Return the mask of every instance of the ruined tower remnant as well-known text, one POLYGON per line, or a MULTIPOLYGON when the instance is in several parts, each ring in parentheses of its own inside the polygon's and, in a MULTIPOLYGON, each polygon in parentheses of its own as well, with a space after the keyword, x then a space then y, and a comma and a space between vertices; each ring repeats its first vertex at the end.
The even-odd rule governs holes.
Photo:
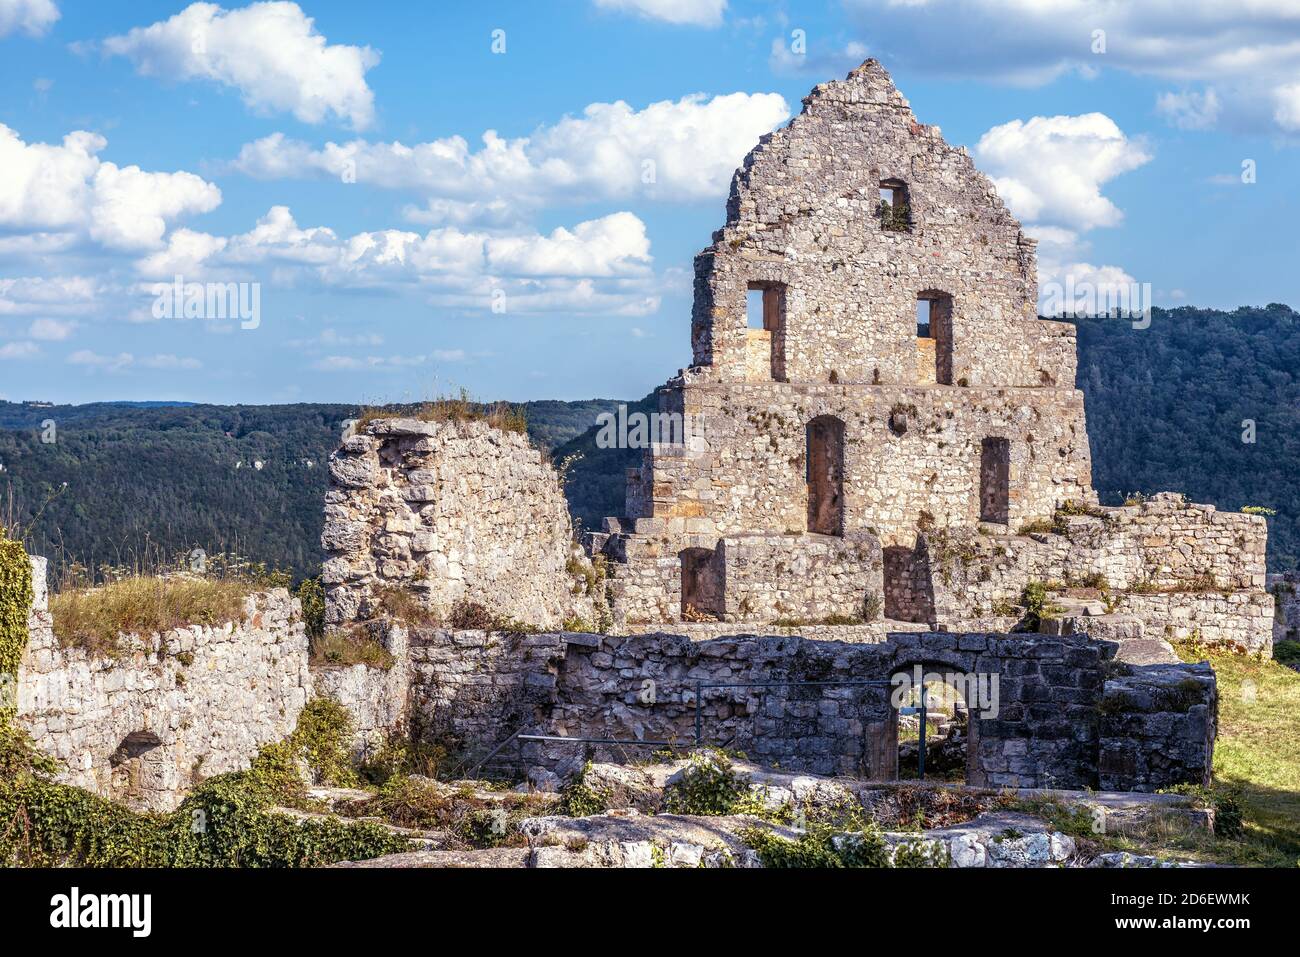
MULTIPOLYGON (((1082 394, 1076 387, 1075 326, 1037 318, 1036 248, 966 151, 945 142, 938 128, 919 123, 881 65, 870 59, 841 81, 816 86, 791 124, 763 138, 733 176, 725 224, 695 260, 691 366, 657 391, 660 412, 685 416, 694 426, 684 441, 652 444, 628 478, 625 517, 608 519, 587 545, 610 560, 609 596, 618 626, 676 622, 870 622, 881 618, 935 624, 936 538, 959 529, 1036 545, 1016 532, 1051 522, 1067 502, 1073 515, 1097 511, 1082 394)), ((1233 587, 1262 587, 1263 523, 1245 519, 1250 580, 1233 587)), ((1013 597, 1036 569, 1023 561, 1013 597)), ((1102 547, 1080 559, 1103 561, 1102 547)))

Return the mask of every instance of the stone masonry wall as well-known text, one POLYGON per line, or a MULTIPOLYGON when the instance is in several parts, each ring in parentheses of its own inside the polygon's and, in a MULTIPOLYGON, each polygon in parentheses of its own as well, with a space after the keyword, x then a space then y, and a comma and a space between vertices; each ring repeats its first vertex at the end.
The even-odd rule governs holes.
POLYGON ((695 262, 694 363, 722 381, 744 380, 747 349, 745 292, 752 283, 784 285, 785 323, 773 333, 783 381, 909 384, 917 383, 916 304, 919 293, 941 293, 952 297, 952 381, 978 386, 1074 386, 1073 331, 1036 319, 1035 243, 1025 237, 986 176, 976 170, 966 149, 947 145, 938 128, 919 123, 881 65, 869 60, 843 80, 819 85, 805 98, 803 111, 788 126, 762 138, 733 179, 725 226, 695 262), (878 213, 885 180, 902 185, 911 214, 907 229, 889 230, 878 213))
POLYGON ((606 585, 616 612, 615 624, 621 630, 637 630, 642 624, 683 618, 683 581, 707 579, 703 594, 687 594, 693 611, 727 622, 793 620, 814 622, 833 617, 877 621, 883 606, 882 552, 875 536, 861 533, 843 537, 812 535, 746 535, 713 540, 706 537, 635 536, 613 542, 608 552, 617 560, 618 577, 606 585), (682 558, 684 548, 692 548, 701 555, 699 571, 692 574, 689 561, 682 558))
MULTIPOLYGON (((573 594, 574 580, 565 570, 573 552, 571 524, 557 472, 522 434, 498 430, 478 421, 425 422, 412 419, 383 419, 367 423, 359 433, 346 438, 330 460, 331 490, 327 493, 322 544, 327 553, 323 576, 327 591, 327 622, 335 625, 376 616, 380 593, 389 586, 408 590, 436 617, 445 618, 458 602, 476 602, 499 616, 543 627, 558 627, 567 616, 584 610, 573 594)), ((584 617, 595 617, 587 599, 584 617)))
POLYGON ((1061 534, 1040 531, 1025 535, 996 535, 946 530, 924 533, 918 551, 933 593, 933 621, 955 629, 989 616, 998 605, 1018 603, 1026 585, 1033 581, 1071 585, 1101 577, 1117 600, 1116 611, 1142 619, 1148 633, 1182 639, 1196 635, 1203 643, 1266 654, 1272 642, 1272 598, 1264 591, 1267 525, 1262 517, 1218 511, 1212 506, 1186 503, 1181 496, 1162 493, 1136 505, 1097 509, 1098 515, 1062 516, 1061 534))
POLYGON ((1268 575, 1268 587, 1274 599, 1275 612, 1273 630, 1273 642, 1289 640, 1300 640, 1300 590, 1297 586, 1300 582, 1300 574, 1295 573, 1268 575))
POLYGON ((1217 689, 1214 674, 1208 663, 1176 666, 1157 665, 1136 669, 1130 674, 1112 678, 1105 683, 1101 717, 1100 788, 1105 789, 1154 791, 1181 783, 1210 785, 1216 725, 1217 689))
POLYGON ((177 805, 189 788, 201 778, 246 767, 261 745, 278 741, 292 731, 309 694, 308 645, 298 602, 281 588, 249 596, 242 621, 218 626, 195 625, 143 636, 123 636, 123 652, 116 657, 93 657, 80 648, 63 648, 55 636, 47 602, 44 559, 32 559, 36 595, 29 621, 29 641, 20 665, 17 690, 18 722, 31 733, 37 747, 64 763, 60 780, 144 809, 167 810, 177 805))
POLYGON ((681 403, 702 433, 691 449, 656 447, 648 451, 638 484, 651 490, 647 510, 628 514, 654 520, 637 524, 637 531, 723 535, 751 532, 783 533, 808 530, 807 424, 819 416, 832 416, 844 422, 844 531, 875 531, 885 545, 914 543, 917 523, 926 512, 941 526, 973 526, 980 521, 981 441, 1003 437, 1010 443, 1009 522, 1014 527, 1049 515, 1064 501, 1095 502, 1082 399, 1077 392, 1047 389, 860 388, 769 383, 720 386, 680 385, 680 396, 660 396, 667 407, 681 403))
POLYGON ((537 775, 577 771, 585 760, 635 761, 667 741, 689 747, 695 740, 697 683, 730 685, 700 690, 703 741, 743 750, 757 760, 790 770, 889 779, 897 777, 897 717, 890 700, 890 676, 922 666, 926 672, 997 675, 997 714, 973 706, 968 765, 970 783, 999 787, 1098 787, 1102 756, 1110 755, 1105 786, 1121 790, 1152 790, 1185 780, 1200 780, 1213 752, 1214 679, 1207 666, 1133 667, 1112 663, 1116 645, 1079 635, 897 633, 881 644, 856 644, 791 636, 735 636, 699 641, 666 633, 625 636, 561 633, 528 635, 420 630, 411 637, 409 729, 419 738, 453 746, 466 762, 481 759, 515 732, 625 741, 629 744, 535 741, 522 744, 518 758, 537 775), (1133 721, 1120 721, 1102 698, 1134 694, 1133 721), (1123 756, 1146 747, 1160 748, 1174 757, 1135 763, 1123 756), (745 683, 798 682, 790 686, 738 687, 745 683))

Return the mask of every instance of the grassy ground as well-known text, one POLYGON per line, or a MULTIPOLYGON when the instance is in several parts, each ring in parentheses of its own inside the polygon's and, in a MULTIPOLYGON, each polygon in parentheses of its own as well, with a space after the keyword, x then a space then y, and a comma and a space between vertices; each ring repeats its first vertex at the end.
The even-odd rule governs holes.
POLYGON ((1239 848, 1231 849, 1227 859, 1235 863, 1292 866, 1300 865, 1300 673, 1273 661, 1260 661, 1240 655, 1214 655, 1210 659, 1219 679, 1219 732, 1213 766, 1217 783, 1241 786, 1245 832, 1239 848))
POLYGON ((1240 834, 1213 836, 1196 831, 1190 833, 1172 824, 1159 825, 1144 835, 1102 841, 1109 847, 1170 858, 1198 860, 1238 866, 1297 867, 1300 863, 1300 673, 1277 663, 1234 654, 1212 653, 1186 645, 1178 649, 1185 661, 1209 660, 1217 673, 1219 698, 1218 734, 1214 761, 1214 794, 1235 794, 1241 806, 1242 827, 1240 834))
POLYGON ((115 654, 121 633, 149 634, 188 624, 222 624, 242 617, 244 599, 254 589, 252 584, 229 580, 175 577, 133 576, 96 587, 70 589, 50 595, 50 606, 55 634, 63 645, 84 647, 97 654, 115 654))

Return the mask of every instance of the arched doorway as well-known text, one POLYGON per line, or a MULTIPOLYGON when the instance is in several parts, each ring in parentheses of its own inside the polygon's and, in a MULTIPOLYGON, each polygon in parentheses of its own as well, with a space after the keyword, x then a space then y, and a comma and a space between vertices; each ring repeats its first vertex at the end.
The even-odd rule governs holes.
POLYGON ((844 454, 845 424, 834 416, 819 416, 808 423, 806 435, 806 478, 808 493, 808 529, 811 533, 838 536, 844 535, 844 454))
POLYGON ((891 681, 891 705, 897 779, 904 780, 923 778, 931 781, 977 783, 974 771, 978 750, 978 724, 976 713, 980 708, 979 687, 971 688, 972 675, 953 670, 946 666, 937 665, 930 667, 911 667, 894 675, 891 681))

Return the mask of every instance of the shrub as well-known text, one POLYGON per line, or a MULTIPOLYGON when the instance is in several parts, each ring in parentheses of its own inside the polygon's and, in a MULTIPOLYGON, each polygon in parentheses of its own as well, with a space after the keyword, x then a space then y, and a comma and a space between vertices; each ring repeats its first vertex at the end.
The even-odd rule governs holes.
POLYGON ((462 600, 454 605, 448 617, 447 623, 450 628, 458 630, 476 630, 521 633, 532 633, 538 630, 534 627, 500 615, 477 602, 462 600))
POLYGON ((300 602, 306 631, 310 639, 318 639, 324 635, 325 603, 324 589, 319 577, 302 580, 295 593, 300 602))
POLYGON ((713 816, 730 814, 748 790, 746 779, 734 770, 729 759, 719 751, 709 749, 694 753, 677 781, 665 790, 664 809, 667 813, 713 816))
POLYGON ((1026 585, 1021 598, 1021 604, 1025 609, 1024 625, 1031 631, 1037 631, 1041 626, 1042 616, 1052 613, 1055 609, 1049 599, 1048 583, 1041 581, 1031 581, 1026 585))
POLYGON ((392 778, 407 775, 417 775, 435 779, 446 763, 450 748, 443 744, 415 741, 399 735, 389 734, 379 748, 361 762, 359 772, 364 779, 374 784, 382 785, 392 778))
POLYGON ((770 831, 755 827, 742 832, 741 839, 757 853, 764 866, 770 868, 885 868, 891 866, 887 845, 878 826, 873 823, 864 824, 859 831, 836 835, 832 827, 824 823, 812 824, 798 839, 785 838, 770 831))
POLYGON ((562 790, 562 803, 563 813, 572 817, 585 817, 602 813, 608 809, 608 797, 585 782, 591 767, 591 762, 586 762, 582 772, 562 790))
POLYGON ((311 771, 317 783, 335 786, 353 786, 359 783, 359 778, 351 763, 352 740, 354 732, 354 722, 350 713, 343 705, 331 698, 319 697, 308 702, 298 719, 297 726, 289 740, 290 747, 300 754, 311 771))

